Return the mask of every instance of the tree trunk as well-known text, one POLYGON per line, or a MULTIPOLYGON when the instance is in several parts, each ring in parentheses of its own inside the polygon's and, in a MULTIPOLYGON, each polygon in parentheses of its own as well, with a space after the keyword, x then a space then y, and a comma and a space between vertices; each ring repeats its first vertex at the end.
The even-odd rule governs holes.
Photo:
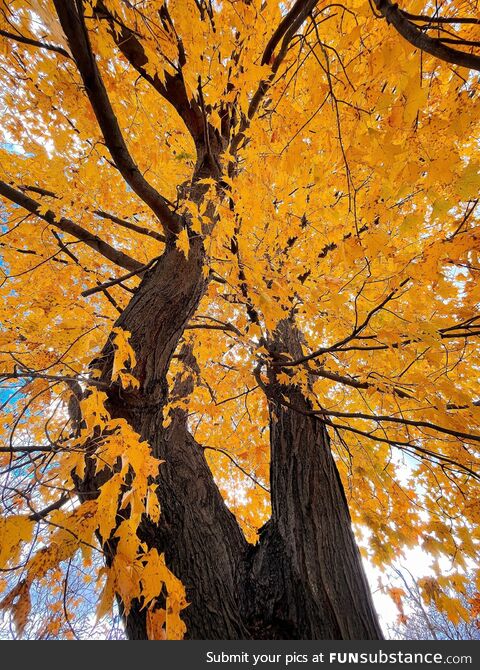
MULTIPOLYGON (((330 447, 329 436, 325 425, 310 413, 312 406, 297 386, 277 383, 275 372, 282 368, 277 366, 269 369, 269 384, 266 390, 270 408, 270 434, 271 456, 270 479, 272 515, 264 531, 253 562, 252 577, 257 586, 255 608, 265 623, 270 621, 273 636, 303 639, 379 639, 382 635, 353 533, 349 511, 342 483, 330 447)), ((293 358, 301 357, 300 335, 289 320, 284 320, 279 326, 269 347, 276 360, 286 353, 293 358)))
MULTIPOLYGON (((159 524, 146 523, 141 530, 141 538, 160 552, 165 552, 166 564, 185 586, 188 604, 182 615, 187 627, 186 639, 244 639, 250 637, 245 622, 239 609, 248 545, 233 514, 228 510, 212 477, 201 447, 186 430, 184 413, 176 409, 171 425, 166 429, 160 429, 154 416, 144 416, 143 435, 149 437, 156 456, 166 461, 160 466, 159 485, 159 498, 162 512, 159 524)), ((126 621, 128 634, 131 639, 146 639, 144 612, 134 607, 126 621)))
MULTIPOLYGON (((237 607, 248 545, 233 515, 227 508, 210 472, 202 449, 187 431, 185 414, 179 410, 174 411, 171 424, 165 429, 163 411, 168 401, 167 373, 172 356, 181 338, 184 328, 200 301, 205 285, 202 271, 204 250, 198 237, 191 240, 189 258, 170 244, 154 268, 143 280, 135 295, 115 325, 131 333, 130 342, 136 354, 135 374, 141 384, 139 389, 127 391, 116 384, 110 384, 106 406, 113 418, 125 418, 141 438, 148 441, 155 456, 163 461, 158 474, 158 495, 161 508, 161 519, 157 526, 147 519, 143 521, 138 532, 142 540, 165 555, 168 566, 181 580, 186 588, 189 605, 184 614, 188 637, 204 639, 234 639, 250 637, 237 607)), ((129 615, 124 617, 127 635, 131 639, 147 639, 146 614, 139 603, 133 603, 129 615)), ((110 382, 113 357, 113 348, 110 340, 92 366, 101 370, 100 381, 110 382)), ((84 498, 101 485, 103 473, 95 475, 93 462, 79 488, 79 493, 84 498)), ((104 547, 108 564, 114 555, 115 541, 109 541, 104 547)))
MULTIPOLYGON (((185 586, 189 605, 183 612, 188 639, 378 639, 381 634, 352 531, 344 492, 330 449, 326 427, 307 413, 311 406, 296 387, 279 386, 273 370, 266 390, 270 405, 272 517, 262 531, 256 547, 248 544, 233 514, 227 508, 211 474, 202 449, 188 432, 185 412, 175 409, 169 427, 163 427, 163 410, 168 401, 167 372, 185 326, 198 305, 204 289, 202 244, 199 238, 192 239, 189 260, 170 243, 160 260, 145 278, 116 325, 131 333, 130 341, 138 359, 135 371, 141 389, 127 391, 116 385, 110 385, 107 407, 113 417, 123 417, 151 445, 154 455, 163 460, 158 477, 158 494, 162 512, 158 525, 144 519, 138 531, 141 540, 165 553, 167 565, 185 586), (295 411, 282 405, 282 394, 287 396, 295 411)), ((128 615, 123 617, 129 639, 147 639, 146 613, 135 601, 128 615)), ((279 330, 271 349, 298 355, 299 345, 296 331, 289 326, 279 330)), ((101 369, 101 380, 110 382, 113 351, 109 341, 94 366, 101 369)), ((79 491, 97 489, 100 481, 87 469, 87 476, 79 491)), ((107 560, 114 554, 114 542, 107 544, 107 560)))

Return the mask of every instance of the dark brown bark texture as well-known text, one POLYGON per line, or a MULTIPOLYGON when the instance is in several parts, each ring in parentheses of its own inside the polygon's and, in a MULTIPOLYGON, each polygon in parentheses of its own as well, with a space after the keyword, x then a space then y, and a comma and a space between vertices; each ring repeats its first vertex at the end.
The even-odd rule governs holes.
MULTIPOLYGON (((126 391, 115 385, 110 386, 108 406, 112 416, 125 418, 140 435, 149 442, 154 454, 165 462, 159 468, 158 494, 162 512, 158 525, 145 519, 138 532, 142 540, 165 554, 167 565, 185 586, 189 605, 183 612, 188 639, 373 639, 382 637, 354 538, 344 492, 330 449, 326 428, 316 419, 284 406, 279 399, 287 394, 292 405, 308 410, 308 403, 296 387, 280 387, 273 377, 267 391, 271 412, 271 479, 272 515, 255 546, 248 544, 233 514, 227 509, 204 457, 204 450, 189 433, 185 413, 175 409, 170 426, 163 428, 163 409, 168 400, 166 374, 185 327, 195 310, 204 291, 202 242, 192 237, 189 260, 171 244, 155 266, 146 275, 136 293, 116 324, 131 333, 131 343, 137 355, 135 374, 140 382, 140 390, 126 391)), ((147 639, 145 611, 135 602, 124 622, 129 639, 147 639)), ((273 346, 298 356, 299 341, 293 328, 279 329, 273 346)), ((112 346, 108 342, 101 356, 93 363, 105 381, 111 380, 112 346)), ((80 489, 91 491, 101 485, 88 471, 80 489)), ((114 540, 105 546, 107 558, 115 553, 114 540)))
MULTIPOLYGON (((270 477, 272 516, 263 535, 254 560, 252 576, 257 585, 257 609, 265 612, 263 620, 276 616, 282 632, 292 638, 323 639, 377 639, 381 633, 353 533, 345 493, 330 447, 330 441, 325 425, 309 413, 313 407, 297 387, 281 385, 275 381, 275 372, 270 370, 270 384, 266 390, 270 403, 270 430, 271 460, 270 477)), ((302 355, 301 336, 288 319, 280 323, 269 349, 277 360, 285 353, 296 359, 302 355)))

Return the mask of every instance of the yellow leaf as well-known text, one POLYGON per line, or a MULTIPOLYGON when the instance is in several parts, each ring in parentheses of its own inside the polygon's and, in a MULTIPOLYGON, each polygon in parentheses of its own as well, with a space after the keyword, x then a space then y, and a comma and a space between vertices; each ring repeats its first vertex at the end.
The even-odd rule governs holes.
POLYGON ((287 373, 283 372, 282 373, 278 373, 276 376, 278 381, 283 385, 287 385, 291 384, 291 380, 290 376, 287 373))
POLYGON ((177 237, 176 240, 176 246, 184 255, 187 260, 188 258, 190 246, 187 228, 183 228, 183 229, 177 237))
POLYGON ((165 609, 157 609, 151 610, 150 608, 147 612, 147 635, 149 640, 166 640, 166 634, 165 625, 166 621, 166 613, 165 609))
POLYGON ((9 560, 14 559, 18 556, 22 542, 29 542, 32 538, 33 530, 35 525, 28 517, 19 515, 14 515, 0 518, 0 568, 4 568, 9 560))
POLYGON ((139 381, 127 370, 134 370, 136 363, 135 353, 129 343, 131 335, 129 332, 117 327, 112 329, 113 336, 112 341, 114 348, 114 358, 112 366, 112 381, 119 379, 123 388, 139 388, 139 381))

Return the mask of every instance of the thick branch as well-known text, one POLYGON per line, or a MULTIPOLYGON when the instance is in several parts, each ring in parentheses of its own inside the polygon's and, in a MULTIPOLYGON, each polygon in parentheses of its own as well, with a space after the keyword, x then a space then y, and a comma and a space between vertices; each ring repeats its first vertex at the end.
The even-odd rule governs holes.
POLYGON ((142 264, 126 254, 116 249, 96 235, 93 234, 81 226, 64 217, 57 218, 53 211, 49 210, 44 213, 39 213, 40 204, 22 192, 12 187, 8 184, 0 180, 0 194, 6 198, 57 228, 83 242, 88 246, 112 262, 129 271, 138 271, 142 266, 142 264))
MULTIPOLYGON (((444 61, 475 70, 480 71, 480 56, 455 49, 448 46, 427 35, 420 27, 411 22, 398 6, 389 0, 374 0, 375 6, 391 25, 410 43, 417 48, 438 58, 444 61)), ((435 22, 434 17, 431 22, 435 22)))
POLYGON ((269 77, 261 81, 258 88, 251 101, 248 111, 248 119, 251 120, 256 113, 261 102, 269 89, 276 74, 287 52, 289 44, 297 31, 318 2, 318 0, 297 0, 297 1, 278 26, 266 47, 261 61, 262 65, 272 62, 271 73, 269 77), (273 58, 274 51, 281 40, 281 46, 279 52, 275 58, 273 58))
POLYGON ((168 201, 153 187, 147 182, 134 161, 128 150, 97 65, 96 60, 91 48, 86 27, 74 0, 54 0, 56 10, 73 56, 84 84, 89 99, 102 132, 107 147, 119 171, 133 191, 146 203, 159 219, 167 232, 177 234, 183 227, 183 219, 171 210, 168 201))
POLYGON ((295 31, 317 4, 318 0, 298 0, 284 17, 277 27, 275 31, 267 44, 261 61, 262 65, 270 63, 274 52, 280 41, 284 38, 286 34, 295 31))
POLYGON ((201 111, 195 100, 189 98, 183 77, 181 73, 172 74, 166 71, 163 74, 163 82, 156 73, 152 76, 144 67, 149 63, 143 46, 135 33, 123 24, 119 27, 111 13, 101 0, 95 4, 96 15, 107 20, 111 28, 110 32, 119 50, 134 69, 168 102, 173 106, 186 125, 195 142, 203 138, 203 120, 201 111))

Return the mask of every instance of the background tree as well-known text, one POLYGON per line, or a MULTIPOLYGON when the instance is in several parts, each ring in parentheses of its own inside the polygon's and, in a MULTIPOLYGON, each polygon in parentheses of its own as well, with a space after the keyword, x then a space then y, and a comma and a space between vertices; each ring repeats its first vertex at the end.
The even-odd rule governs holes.
POLYGON ((459 616, 455 605, 449 617, 448 612, 449 602, 453 602, 458 596, 458 586, 447 579, 443 579, 443 589, 437 581, 427 577, 417 581, 405 567, 393 569, 400 587, 391 587, 400 611, 398 622, 392 628, 392 632, 397 638, 423 640, 480 640, 480 634, 480 600, 479 595, 474 586, 475 576, 467 573, 463 593, 460 597, 461 603, 465 611, 463 617, 459 616))
POLYGON ((132 2, 121 0, 9 1, 1 6, 2 194, 4 200, 1 364, 5 398, 2 431, 2 503, 0 568, 6 571, 1 609, 11 611, 19 635, 76 636, 72 617, 82 595, 78 579, 96 579, 98 618, 108 615, 116 599, 129 638, 381 638, 351 524, 370 559, 382 568, 411 545, 450 559, 453 574, 461 575, 478 549, 478 350, 475 343, 479 334, 478 119, 479 22, 476 1, 441 1, 430 15, 418 0, 401 9, 387 0, 350 0, 345 4, 304 0, 282 3, 273 0, 132 2), (34 624, 41 603, 48 603, 48 621, 34 624))

